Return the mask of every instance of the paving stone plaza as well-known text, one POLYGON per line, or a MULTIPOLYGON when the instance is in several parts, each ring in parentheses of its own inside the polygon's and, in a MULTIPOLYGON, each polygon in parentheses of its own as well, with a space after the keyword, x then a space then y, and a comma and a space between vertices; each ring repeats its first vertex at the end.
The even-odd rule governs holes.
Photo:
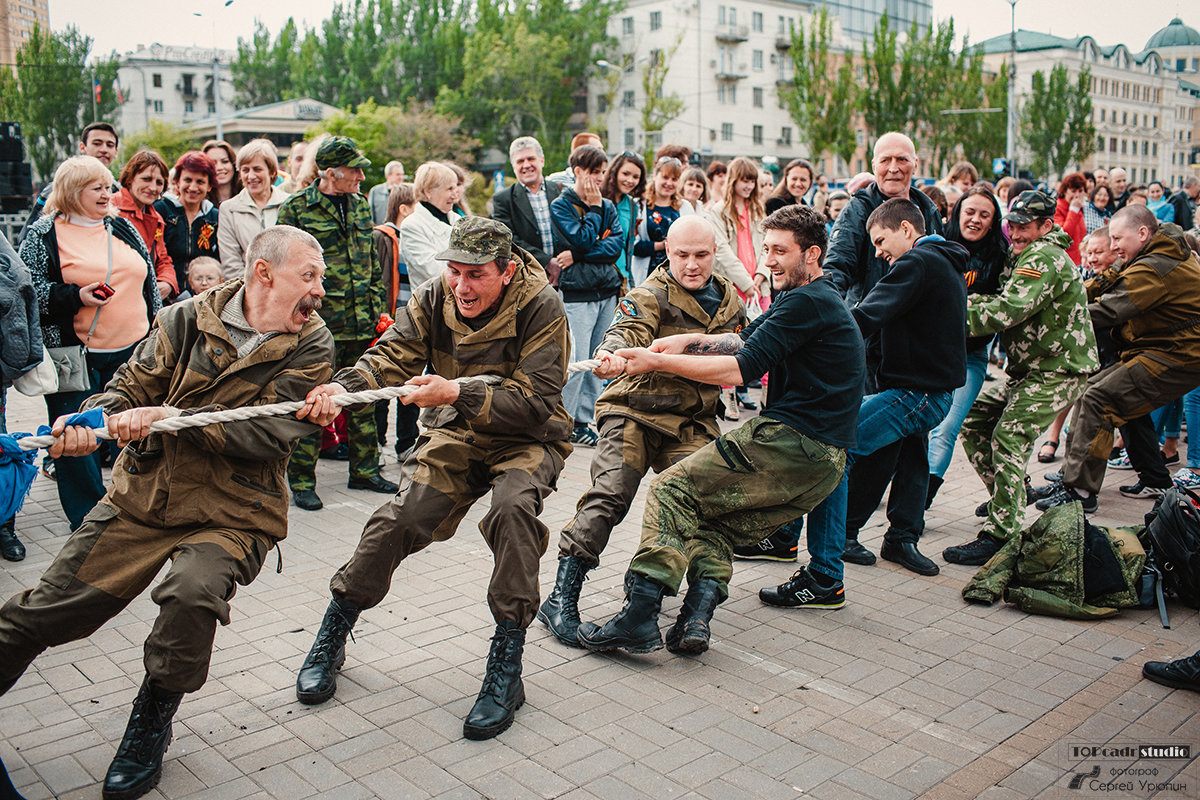
MULTIPOLYGON (((462 739, 462 721, 479 689, 493 623, 484 596, 493 561, 475 526, 488 508, 485 497, 453 537, 403 562, 387 601, 361 615, 333 701, 308 707, 295 701, 294 678, 329 601, 328 578, 349 556, 379 495, 347 490, 345 463, 320 461, 317 487, 326 507, 315 513, 292 508, 280 573, 273 553, 258 579, 232 600, 233 622, 218 631, 209 681, 178 710, 161 785, 146 797, 216 800, 334 798, 605 798, 818 798, 824 800, 932 798, 1200 797, 1200 695, 1143 681, 1141 664, 1190 654, 1200 646, 1198 615, 1173 604, 1171 630, 1162 629, 1156 611, 1129 610, 1114 619, 1088 622, 1029 616, 1011 607, 967 605, 959 594, 975 568, 944 564, 940 550, 974 537, 979 524, 972 512, 986 494, 958 451, 920 547, 942 567, 940 576, 920 577, 888 562, 846 568, 847 606, 837 611, 789 610, 761 605, 756 590, 790 577, 794 564, 738 562, 729 600, 715 612, 712 649, 700 657, 599 655, 562 646, 536 621, 530 629, 523 663, 527 701, 510 730, 484 743, 462 739), (1189 747, 1189 758, 1139 759, 1118 753, 1138 744, 1189 747)), ((142 645, 157 610, 147 593, 88 640, 47 651, 0 701, 0 755, 26 798, 97 798, 142 676, 142 645)), ((52 481, 39 477, 16 527, 29 552, 23 563, 0 562, 0 598, 34 584, 69 533, 52 481)), ((608 618, 622 604, 622 578, 639 536, 643 492, 583 588, 583 619, 608 618)), ((541 575, 543 592, 554 584, 557 538, 587 483, 591 448, 576 449, 542 515, 552 534, 541 575)), ((1138 523, 1150 503, 1116 494, 1133 473, 1109 471, 1095 522, 1109 525, 1138 523)), ((28 432, 46 420, 43 401, 9 393, 8 429, 28 432)), ((860 539, 876 553, 886 524, 880 511, 860 539)), ((389 446, 383 474, 395 480, 399 471, 389 446)), ((678 610, 679 598, 667 598, 663 628, 678 610)), ((1062 462, 1033 469, 1035 481, 1062 462)))

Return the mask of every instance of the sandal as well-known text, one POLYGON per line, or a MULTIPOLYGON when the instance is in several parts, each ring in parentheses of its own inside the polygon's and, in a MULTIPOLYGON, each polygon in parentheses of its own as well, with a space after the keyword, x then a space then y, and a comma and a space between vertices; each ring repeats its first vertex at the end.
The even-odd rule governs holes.
POLYGON ((1056 453, 1059 442, 1054 440, 1047 440, 1042 446, 1037 456, 1037 460, 1041 463, 1050 463, 1056 460, 1056 453))

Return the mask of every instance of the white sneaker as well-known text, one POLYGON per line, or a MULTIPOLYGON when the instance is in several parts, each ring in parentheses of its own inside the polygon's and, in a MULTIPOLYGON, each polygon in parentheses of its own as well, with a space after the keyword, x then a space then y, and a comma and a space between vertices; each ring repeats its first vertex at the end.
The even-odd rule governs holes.
POLYGON ((1192 490, 1200 490, 1200 475, 1197 475, 1191 468, 1183 467, 1178 470, 1173 477, 1173 482, 1179 487, 1192 490))
POLYGON ((1121 455, 1116 458, 1109 459, 1107 463, 1108 469, 1121 470, 1132 470, 1133 467, 1126 453, 1126 451, 1122 450, 1121 455))

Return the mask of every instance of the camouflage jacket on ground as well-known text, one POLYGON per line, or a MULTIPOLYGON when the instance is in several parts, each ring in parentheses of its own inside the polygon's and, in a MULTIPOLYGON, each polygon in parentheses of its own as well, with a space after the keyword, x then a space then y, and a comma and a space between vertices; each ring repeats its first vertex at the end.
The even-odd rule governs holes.
MULTIPOLYGON (((284 477, 287 462, 297 440, 319 429, 288 414, 181 430, 177 435, 154 434, 123 449, 112 469, 112 483, 104 501, 151 527, 226 528, 258 532, 280 539, 286 535, 288 501, 284 477)), ((320 317, 314 313, 298 334, 281 333, 267 339, 242 359, 219 315, 244 283, 238 278, 195 298, 169 306, 158 315, 155 326, 128 362, 120 367, 104 392, 87 399, 80 409, 100 408, 111 414, 135 407, 169 405, 188 414, 303 399, 310 389, 327 381, 332 369, 334 342, 320 317)))
POLYGON ((1086 601, 1084 571, 1085 516, 1080 503, 1071 503, 1049 509, 1031 526, 1012 538, 979 570, 962 591, 965 600, 989 605, 1001 598, 1027 612, 1068 618, 1089 619, 1115 616, 1121 608, 1137 606, 1139 581, 1145 561, 1145 553, 1134 528, 1098 529, 1102 537, 1099 547, 1110 546, 1120 573, 1118 581, 1123 587, 1086 601))
POLYGON ((427 409, 422 418, 427 427, 438 428, 485 448, 491 443, 563 442, 564 446, 574 424, 561 400, 570 351, 568 326, 561 299, 534 258, 515 246, 512 253, 519 265, 495 312, 477 331, 460 317, 444 277, 424 283, 397 315, 396 321, 354 366, 338 372, 334 379, 350 391, 399 385, 427 370, 460 383, 460 398, 449 408, 427 409))
POLYGON ((1112 268, 1086 282, 1090 313, 1097 328, 1113 328, 1113 337, 1123 358, 1149 350, 1156 351, 1188 369, 1200 370, 1200 264, 1190 250, 1180 228, 1172 223, 1163 223, 1132 262, 1120 268, 1112 268))
MULTIPOLYGON (((714 316, 710 317, 691 294, 681 286, 665 266, 657 269, 639 286, 619 301, 615 318, 597 349, 612 352, 623 347, 646 347, 656 338, 685 333, 736 333, 746 324, 745 313, 734 286, 724 278, 715 274, 711 277, 723 290, 723 299, 714 316)), ((623 375, 610 382, 596 403, 597 418, 607 415, 623 416, 678 439, 688 423, 698 425, 714 437, 721 435, 716 418, 719 387, 700 383, 663 372, 651 372, 636 376, 623 375)))
POLYGON ((998 333, 1008 359, 1007 373, 1012 377, 1021 377, 1031 372, 1087 374, 1098 367, 1095 339, 1081 279, 1065 251, 1071 240, 1059 225, 1055 225, 1051 232, 1032 243, 1017 257, 1010 252, 1001 275, 1001 289, 998 295, 971 295, 968 307, 968 335, 975 336, 998 333))
POLYGON ((308 188, 289 197, 279 211, 278 224, 297 227, 313 235, 322 247, 326 269, 321 314, 334 338, 339 341, 372 341, 377 335, 375 329, 380 316, 386 309, 386 291, 374 246, 373 229, 374 225, 367 200, 359 194, 348 195, 347 225, 343 225, 332 201, 319 190, 319 182, 315 182, 308 188))

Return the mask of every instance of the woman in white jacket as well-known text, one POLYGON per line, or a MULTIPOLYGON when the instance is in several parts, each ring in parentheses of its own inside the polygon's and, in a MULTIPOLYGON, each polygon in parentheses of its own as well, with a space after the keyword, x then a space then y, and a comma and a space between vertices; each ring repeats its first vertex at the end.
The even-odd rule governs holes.
POLYGON ((452 223, 457 217, 451 218, 457 190, 457 176, 452 169, 440 162, 426 162, 417 169, 414 179, 414 191, 417 203, 413 212, 401 222, 401 252, 408 269, 410 284, 414 292, 423 283, 442 274, 446 264, 433 258, 448 247, 452 223))
POLYGON ((254 139, 242 147, 237 154, 237 170, 243 189, 220 205, 217 233, 223 280, 243 277, 245 254, 254 238, 264 230, 277 224, 279 210, 289 195, 274 184, 278 171, 278 158, 274 144, 266 139, 254 139))

